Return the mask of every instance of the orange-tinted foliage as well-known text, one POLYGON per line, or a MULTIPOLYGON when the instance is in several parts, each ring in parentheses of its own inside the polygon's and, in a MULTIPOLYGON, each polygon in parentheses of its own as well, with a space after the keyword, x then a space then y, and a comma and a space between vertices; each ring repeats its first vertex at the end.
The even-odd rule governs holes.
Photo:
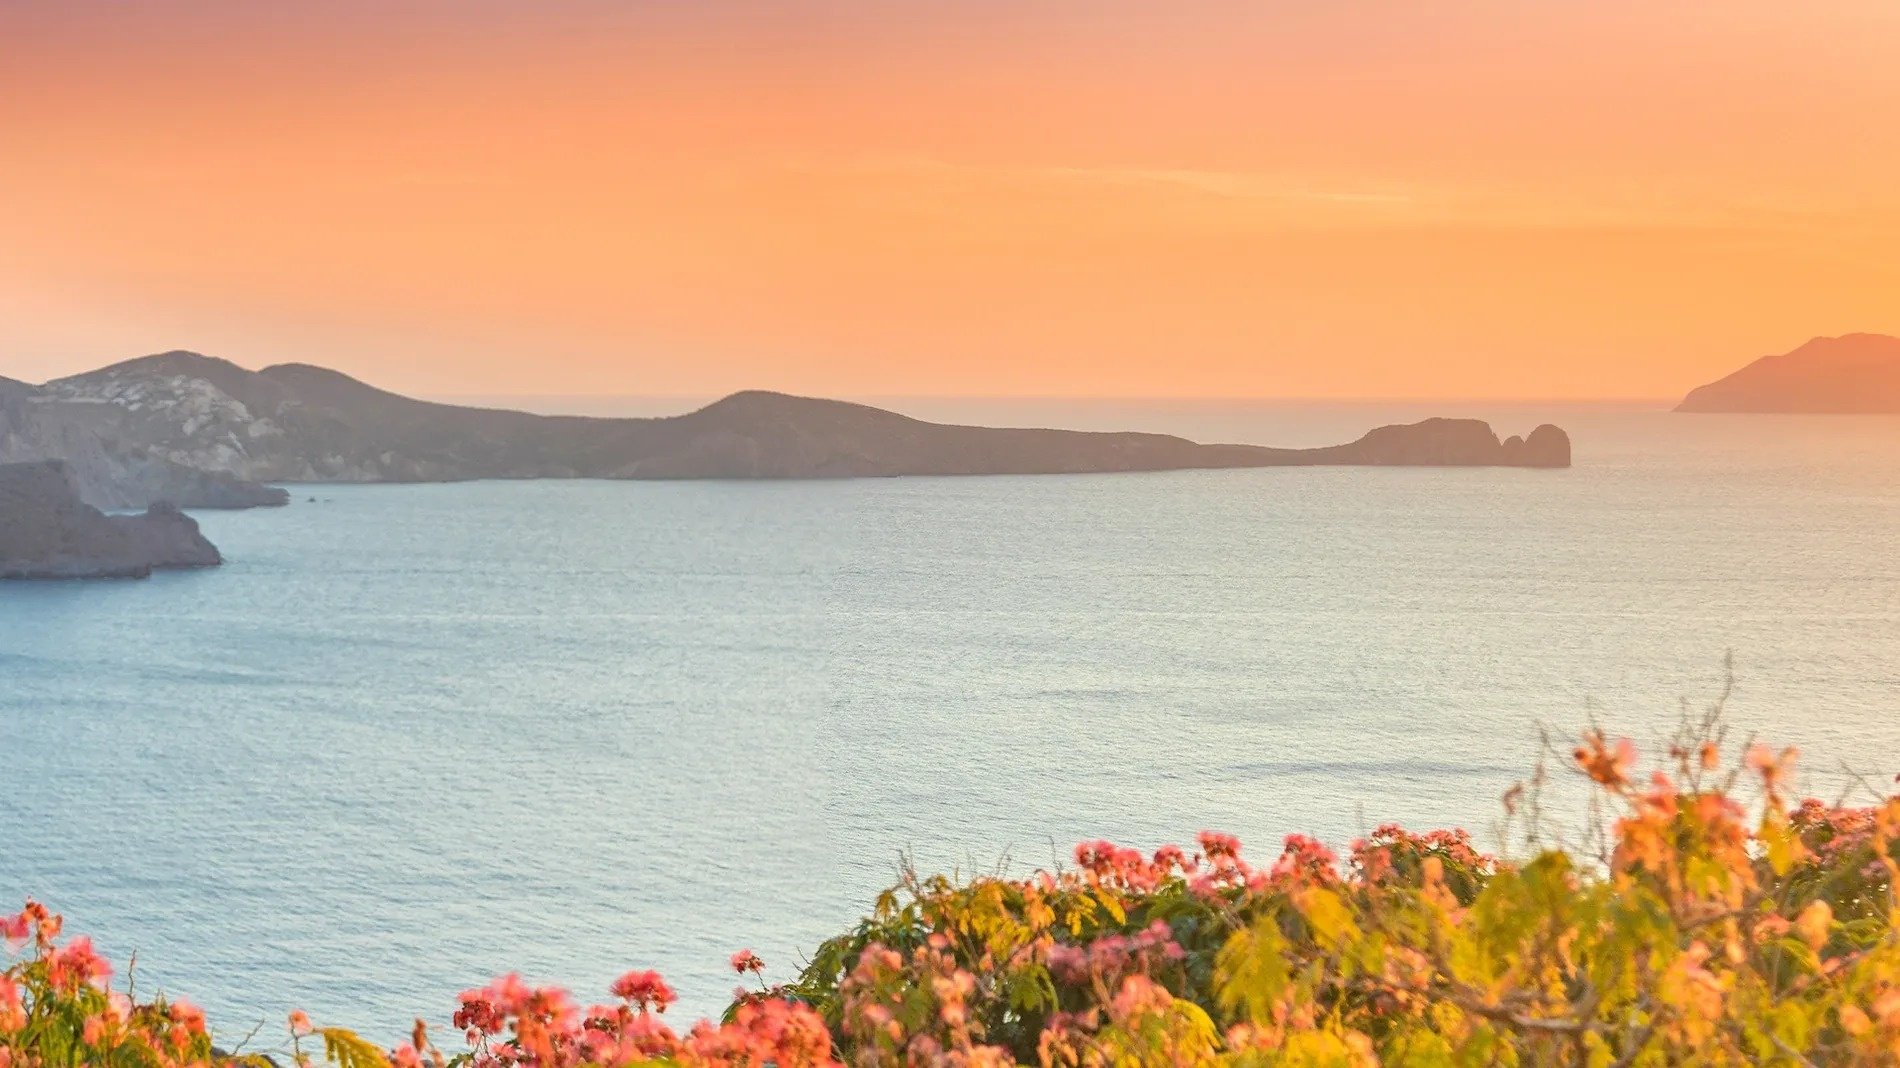
MULTIPOLYGON (((680 1033, 663 1021, 674 994, 657 973, 632 971, 611 985, 612 1002, 582 1008, 563 989, 532 986, 511 975, 464 994, 452 1019, 465 1047, 452 1053, 436 1048, 423 1025, 391 1051, 292 1012, 287 1056, 299 1064, 568 1068, 662 1064, 703 1068, 852 1066, 1393 1065, 1900 1065, 1900 941, 1893 887, 1900 878, 1900 797, 1859 809, 1785 799, 1795 753, 1752 746, 1730 767, 1707 730, 1680 740, 1646 780, 1634 747, 1591 732, 1573 751, 1576 765, 1615 813, 1598 861, 1549 848, 1517 862, 1484 856, 1462 830, 1417 834, 1382 826, 1341 860, 1318 842, 1295 834, 1270 865, 1251 866, 1234 838, 1207 832, 1192 850, 1167 846, 1151 855, 1099 841, 1078 846, 1072 870, 964 882, 907 875, 856 929, 825 944, 795 982, 740 993, 722 1022, 703 1021, 680 1033)), ((0 934, 20 956, 0 977, 0 1068, 85 1064, 175 1068, 231 1062, 212 1051, 201 1014, 183 1001, 138 1005, 107 988, 110 969, 83 938, 60 942, 60 919, 33 903, 0 922, 0 934)), ((764 971, 757 956, 742 950, 729 963, 743 977, 764 971)))

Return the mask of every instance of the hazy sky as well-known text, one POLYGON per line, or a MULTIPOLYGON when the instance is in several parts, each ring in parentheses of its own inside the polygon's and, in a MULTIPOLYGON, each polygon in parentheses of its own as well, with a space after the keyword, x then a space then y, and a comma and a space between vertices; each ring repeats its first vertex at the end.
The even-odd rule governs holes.
POLYGON ((1272 396, 1665 396, 1816 334, 1900 330, 1900 5, 1890 0, 1149 0, 701 0, 505 3, 0 0, 0 374, 36 380, 151 350, 190 347, 247 363, 317 361, 413 393, 713 393, 752 385, 816 393, 1272 396))

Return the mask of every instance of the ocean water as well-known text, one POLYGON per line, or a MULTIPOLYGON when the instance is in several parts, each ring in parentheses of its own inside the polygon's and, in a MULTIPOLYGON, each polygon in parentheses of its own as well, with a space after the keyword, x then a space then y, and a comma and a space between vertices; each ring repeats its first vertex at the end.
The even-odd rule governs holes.
MULTIPOLYGON (((1466 409, 1513 433, 1550 418, 1572 429, 1579 463, 1571 471, 1300 469, 1058 477, 645 484, 574 482, 299 488, 290 509, 200 515, 228 566, 134 582, 0 586, 0 901, 39 896, 121 961, 136 952, 138 987, 191 995, 229 1038, 296 1007, 393 1041, 417 1014, 445 1025, 456 992, 509 969, 596 995, 625 968, 660 967, 685 995, 680 1015, 718 1010, 732 984, 725 957, 754 947, 777 978, 865 911, 907 851, 922 868, 971 871, 1049 863, 1085 837, 1152 846, 1211 827, 1237 833, 1264 857, 1292 830, 1341 843, 1383 821, 1492 828, 1501 792, 1533 765, 1541 724, 1568 731, 1593 718, 1646 741, 1719 691, 1734 656, 1733 729, 1802 746, 1807 788, 1822 794, 1900 771, 1900 419, 1678 416, 1608 407, 1466 409)), ((1317 444, 1426 411, 1391 408, 940 401, 911 407, 933 417, 1167 430, 1229 440, 1317 444)))

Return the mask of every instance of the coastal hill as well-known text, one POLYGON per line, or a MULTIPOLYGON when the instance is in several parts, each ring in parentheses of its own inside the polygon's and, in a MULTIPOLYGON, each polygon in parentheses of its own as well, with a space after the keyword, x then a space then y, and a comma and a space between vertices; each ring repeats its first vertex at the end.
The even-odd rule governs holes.
POLYGON ((155 569, 212 566, 222 562, 217 549, 200 534, 196 521, 169 505, 158 503, 139 515, 107 515, 82 501, 65 465, 55 460, 34 463, 0 464, 0 579, 45 578, 146 577, 155 569))
POLYGON ((175 350, 48 382, 17 402, 42 421, 88 440, 110 441, 119 451, 242 482, 417 482, 491 478, 791 478, 1111 472, 1312 465, 1569 466, 1570 439, 1554 425, 1502 441, 1480 420, 1442 419, 1380 428, 1351 443, 1312 450, 1201 444, 1169 435, 959 426, 927 422, 860 404, 758 391, 739 392, 692 412, 660 419, 548 416, 420 401, 384 391, 329 369, 290 363, 252 372, 226 360, 175 350))
POLYGON ((1900 338, 1857 332, 1837 337, 1818 337, 1789 352, 1764 357, 1721 379, 1691 391, 1675 410, 1682 412, 1717 413, 1820 413, 1849 414, 1900 413, 1900 338))

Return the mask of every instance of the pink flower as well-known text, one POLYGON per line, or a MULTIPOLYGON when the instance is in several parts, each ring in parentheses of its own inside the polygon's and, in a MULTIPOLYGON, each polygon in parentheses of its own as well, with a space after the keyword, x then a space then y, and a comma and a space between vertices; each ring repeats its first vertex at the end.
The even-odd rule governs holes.
POLYGON ((25 1027, 26 1022, 23 995, 18 985, 4 973, 0 973, 0 1032, 16 1031, 25 1027))
POLYGON ((29 918, 23 913, 9 916, 0 916, 0 941, 4 941, 10 954, 16 952, 28 941, 30 930, 29 918))
POLYGON ((629 971, 614 981, 610 988, 611 993, 643 1010, 662 1012, 671 1004, 677 1000, 677 996, 656 971, 629 971))
POLYGON ((1289 834, 1285 840, 1283 853, 1271 870, 1268 881, 1274 883, 1304 885, 1328 885, 1337 882, 1337 860, 1331 850, 1322 843, 1305 835, 1289 834))
POLYGON ((171 1019, 193 1034, 202 1034, 205 1030, 205 1016, 202 1009, 185 999, 180 998, 170 1002, 168 1008, 171 1019))
POLYGON ((1241 849, 1241 844, 1237 837, 1210 831, 1203 831, 1197 836, 1204 856, 1211 860, 1237 857, 1241 849))
POLYGON ((1111 842, 1099 841, 1081 843, 1076 846, 1074 855, 1078 866, 1085 870, 1099 872, 1105 870, 1113 864, 1116 848, 1111 842))
POLYGON ((90 938, 79 937, 53 951, 47 958, 49 980, 55 988, 71 991, 88 984, 103 985, 112 973, 110 964, 95 952, 90 938))
POLYGON ((1785 748, 1778 754, 1765 744, 1757 743, 1749 747, 1745 757, 1745 765, 1762 776, 1765 786, 1771 791, 1786 783, 1792 772, 1793 766, 1799 754, 1795 747, 1785 748))
POLYGON ((749 972, 756 974, 762 972, 765 963, 748 948, 741 950, 733 955, 730 960, 731 965, 735 972, 742 974, 749 972))
POLYGON ((1594 781, 1606 787, 1619 788, 1627 784, 1630 772, 1637 760, 1637 752, 1633 743, 1626 737, 1610 743, 1600 731, 1593 730, 1584 735, 1583 744, 1575 749, 1573 757, 1579 767, 1594 781))
POLYGON ((289 1014, 288 1021, 289 1028, 293 1036, 301 1037, 311 1035, 314 1031, 314 1027, 310 1018, 303 1010, 294 1010, 289 1014))

